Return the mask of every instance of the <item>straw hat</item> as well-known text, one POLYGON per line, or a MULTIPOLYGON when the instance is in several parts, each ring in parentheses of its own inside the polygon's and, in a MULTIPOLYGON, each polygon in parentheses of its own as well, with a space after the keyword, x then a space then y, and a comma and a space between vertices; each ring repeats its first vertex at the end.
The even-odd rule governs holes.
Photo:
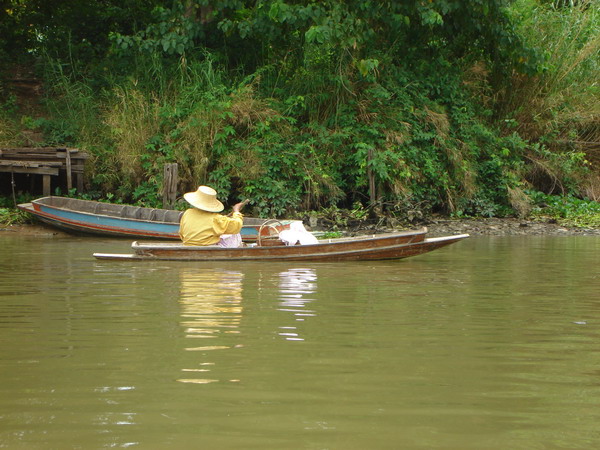
POLYGON ((217 192, 213 189, 207 186, 199 186, 197 191, 184 194, 184 199, 193 206, 201 210, 212 212, 220 212, 224 209, 224 205, 216 198, 217 192))

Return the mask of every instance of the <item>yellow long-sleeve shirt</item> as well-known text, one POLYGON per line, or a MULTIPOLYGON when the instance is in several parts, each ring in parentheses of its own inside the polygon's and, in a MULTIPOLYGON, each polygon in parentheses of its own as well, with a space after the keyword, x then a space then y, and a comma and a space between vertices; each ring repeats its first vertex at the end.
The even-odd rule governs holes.
POLYGON ((187 210, 181 217, 179 234, 181 239, 185 245, 203 246, 210 245, 214 245, 218 243, 222 234, 235 234, 240 232, 243 224, 243 217, 241 213, 234 212, 231 218, 220 214, 192 208, 187 210))

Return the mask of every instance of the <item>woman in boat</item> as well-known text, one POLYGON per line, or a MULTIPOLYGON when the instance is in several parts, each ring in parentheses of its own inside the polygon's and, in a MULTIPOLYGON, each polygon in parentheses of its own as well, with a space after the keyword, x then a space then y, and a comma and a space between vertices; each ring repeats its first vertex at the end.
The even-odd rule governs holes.
POLYGON ((194 207, 187 210, 181 217, 179 235, 185 245, 201 246, 216 245, 223 247, 240 247, 242 242, 240 233, 243 223, 243 217, 240 211, 245 204, 245 202, 235 204, 232 209, 231 217, 219 214, 224 208, 223 204, 217 199, 217 191, 207 186, 200 186, 196 191, 184 194, 184 199, 194 207))

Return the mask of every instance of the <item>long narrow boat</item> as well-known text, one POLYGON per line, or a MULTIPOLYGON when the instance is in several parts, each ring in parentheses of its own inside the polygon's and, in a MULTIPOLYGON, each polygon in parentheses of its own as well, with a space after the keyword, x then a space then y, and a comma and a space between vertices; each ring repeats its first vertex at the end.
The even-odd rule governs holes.
POLYGON ((94 253, 95 258, 103 260, 166 260, 189 261, 351 261, 400 259, 429 252, 467 238, 467 234, 442 237, 426 238, 427 228, 418 230, 377 235, 321 240, 317 244, 285 246, 282 242, 269 239, 264 239, 257 244, 252 244, 237 248, 223 248, 215 246, 196 247, 172 243, 142 243, 134 242, 132 246, 133 254, 118 254, 94 253))
MULTIPOLYGON (((49 196, 34 200, 30 203, 19 204, 18 208, 33 215, 43 222, 65 231, 74 233, 118 237, 143 238, 154 238, 171 240, 179 240, 179 223, 182 212, 174 210, 158 209, 127 205, 115 204, 54 196, 49 196)), ((241 233, 243 241, 253 241, 257 239, 259 232, 265 235, 269 235, 287 228, 293 221, 289 220, 275 221, 266 226, 270 219, 262 219, 245 217, 241 233)))

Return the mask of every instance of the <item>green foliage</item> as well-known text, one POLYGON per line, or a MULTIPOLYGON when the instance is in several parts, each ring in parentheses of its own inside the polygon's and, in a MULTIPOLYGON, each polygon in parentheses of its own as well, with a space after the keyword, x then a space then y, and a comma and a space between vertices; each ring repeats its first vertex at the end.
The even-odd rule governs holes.
POLYGON ((27 116, 23 116, 22 123, 27 129, 41 131, 44 136, 44 141, 41 145, 73 145, 79 138, 79 130, 77 126, 73 121, 59 117, 55 117, 51 119, 43 118, 33 119, 27 116))
POLYGON ((318 236, 318 239, 324 240, 325 239, 334 239, 343 237, 343 233, 338 231, 329 231, 331 232, 326 232, 321 235, 318 236))
POLYGON ((528 182, 535 188, 548 194, 552 194, 581 193, 584 180, 588 179, 590 172, 589 163, 586 158, 586 154, 580 151, 568 150, 570 151, 553 151, 543 145, 537 144, 530 146, 530 150, 527 155, 527 159, 529 163, 527 172, 525 176, 528 182))
POLYGON ((578 198, 571 195, 557 196, 544 194, 540 192, 530 192, 529 194, 533 201, 535 206, 532 215, 537 218, 547 220, 551 219, 557 220, 560 225, 567 226, 585 228, 600 228, 600 202, 578 198))
MULTIPOLYGON (((103 91, 100 103, 89 100, 80 82, 59 77, 62 99, 53 107, 58 116, 73 117, 65 122, 79 128, 80 144, 86 140, 96 159, 93 181, 104 191, 113 192, 119 199, 156 205, 159 201, 163 163, 176 162, 180 163, 181 190, 193 190, 200 183, 210 183, 226 198, 236 195, 252 199, 252 205, 260 216, 282 216, 299 208, 308 209, 330 205, 374 204, 397 213, 409 197, 413 203, 429 203, 428 209, 454 211, 458 214, 498 214, 507 203, 506 189, 522 151, 522 143, 514 136, 500 138, 477 117, 477 108, 461 88, 461 73, 442 64, 411 71, 392 66, 381 71, 382 83, 370 82, 339 105, 337 115, 321 123, 306 118, 304 96, 289 96, 265 99, 261 94, 265 89, 260 72, 238 82, 226 84, 224 75, 215 72, 212 57, 172 71, 158 66, 155 90, 144 88, 149 82, 126 81, 111 92, 103 91), (410 90, 391 81, 414 79, 410 90), (87 128, 94 116, 99 124, 87 128)), ((47 135, 69 137, 63 128, 48 128, 47 135)), ((48 122, 44 119, 34 122, 39 127, 62 122, 56 118, 48 122)))
POLYGON ((16 98, 13 94, 3 95, 2 85, 0 83, 0 145, 15 145, 18 143, 19 137, 18 137, 20 129, 19 125, 15 118, 17 111, 16 98))
MULTIPOLYGON (((192 13, 194 8, 185 5, 181 2, 175 1, 171 10, 159 5, 152 10, 153 21, 145 29, 131 36, 116 32, 111 32, 110 37, 113 44, 113 51, 122 52, 131 49, 136 49, 152 53, 158 50, 170 55, 176 54, 181 55, 195 46, 194 40, 200 36, 202 32, 200 24, 196 21, 192 13)), ((199 5, 193 5, 196 9, 199 5)))
POLYGON ((343 229, 351 225, 353 226, 365 224, 370 220, 371 211, 365 208, 358 202, 353 205, 351 209, 340 208, 335 205, 330 206, 317 211, 311 212, 310 215, 331 231, 329 237, 341 237, 338 235, 340 229, 343 229))
POLYGON ((0 208, 16 209, 16 204, 31 202, 30 201, 34 198, 31 194, 18 192, 16 193, 14 199, 12 195, 8 196, 0 196, 0 208))
POLYGON ((6 0, 2 6, 3 17, 0 21, 0 30, 5 38, 0 41, 0 57, 4 54, 12 60, 24 58, 31 54, 38 55, 46 51, 54 56, 79 63, 85 63, 90 60, 102 58, 109 45, 108 38, 110 32, 121 32, 130 33, 137 28, 137 24, 150 20, 151 16, 150 12, 155 5, 163 2, 159 0, 130 0, 125 2, 118 0, 105 0, 100 6, 97 1, 87 0, 52 1, 44 0, 6 0))
POLYGON ((199 0, 108 2, 95 9, 91 0, 77 0, 58 11, 45 10, 41 0, 14 2, 9 25, 20 49, 43 56, 47 117, 24 120, 25 125, 44 132, 46 143, 79 146, 93 155, 88 167, 91 191, 112 201, 160 206, 164 163, 179 163, 180 194, 208 183, 217 189, 225 203, 250 198, 254 215, 281 216, 321 208, 336 225, 388 213, 410 221, 432 212, 479 216, 505 215, 525 212, 524 187, 556 180, 562 191, 575 191, 585 176, 584 159, 576 148, 556 150, 556 140, 567 137, 573 141, 591 129, 591 115, 584 121, 573 114, 567 127, 568 100, 563 99, 549 116, 533 108, 545 92, 578 83, 586 95, 595 95, 595 85, 587 75, 598 73, 596 57, 554 60, 536 49, 538 32, 558 20, 580 57, 593 50, 596 16, 578 16, 574 9, 562 17, 530 0, 518 0, 509 9, 503 0, 431 0, 427 2, 383 2, 372 0, 285 1, 199 0), (532 86, 542 80, 532 96, 511 97, 508 87, 532 86), (533 119, 553 124, 538 134, 531 132, 533 119), (581 23, 582 34, 571 35, 567 25, 581 23), (82 27, 68 20, 81 8, 82 27), (28 21, 43 34, 40 41, 25 25, 28 21), (562 61, 577 62, 575 70, 564 72, 562 61), (525 29, 519 22, 537 26, 525 29))
POLYGON ((29 218, 27 214, 21 211, 16 209, 4 208, 0 207, 0 226, 7 226, 23 224, 28 222, 29 218))
POLYGON ((138 204, 142 206, 158 208, 162 207, 162 197, 155 183, 151 181, 147 181, 139 184, 134 190, 132 194, 133 200, 138 204))

